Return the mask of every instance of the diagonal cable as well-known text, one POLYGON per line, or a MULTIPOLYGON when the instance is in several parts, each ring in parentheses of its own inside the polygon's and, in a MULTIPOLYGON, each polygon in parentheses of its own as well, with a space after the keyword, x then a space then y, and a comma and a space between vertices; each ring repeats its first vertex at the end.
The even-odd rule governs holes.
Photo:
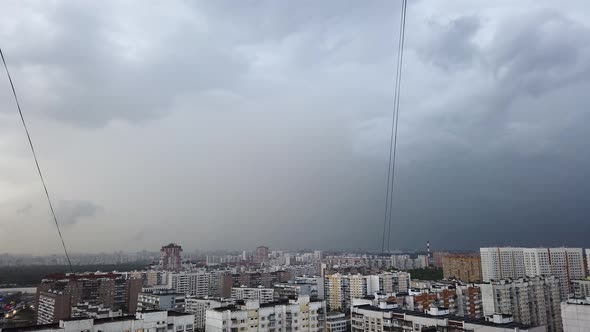
POLYGON ((386 199, 382 240, 382 253, 385 253, 385 243, 387 243, 387 252, 390 251, 391 225, 393 202, 394 187, 397 144, 399 113, 399 106, 403 60, 403 56, 405 36, 406 14, 407 0, 402 0, 402 4, 398 45, 398 50, 394 98, 394 108, 392 116, 392 127, 390 141, 389 158, 387 184, 386 199), (387 224, 387 241, 385 234, 387 224))
POLYGON ((48 203, 61 242, 69 267, 70 271, 73 272, 72 264, 68 253, 64 239, 62 235, 52 202, 41 170, 35 150, 27 127, 21 108, 15 89, 14 85, 5 60, 4 55, 0 48, 0 56, 4 65, 12 90, 21 120, 33 155, 37 170, 41 180, 48 203))

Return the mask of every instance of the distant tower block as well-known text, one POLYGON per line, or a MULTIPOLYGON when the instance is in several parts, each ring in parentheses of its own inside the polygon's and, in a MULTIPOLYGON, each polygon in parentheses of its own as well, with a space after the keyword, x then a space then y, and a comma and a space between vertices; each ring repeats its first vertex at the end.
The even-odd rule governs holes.
POLYGON ((426 265, 429 266, 430 266, 430 260, 431 256, 430 247, 430 243, 428 239, 427 244, 427 252, 426 265))
POLYGON ((171 243, 162 247, 160 251, 161 253, 160 264, 161 270, 172 271, 177 271, 181 270, 182 266, 181 255, 182 247, 173 243, 171 243))

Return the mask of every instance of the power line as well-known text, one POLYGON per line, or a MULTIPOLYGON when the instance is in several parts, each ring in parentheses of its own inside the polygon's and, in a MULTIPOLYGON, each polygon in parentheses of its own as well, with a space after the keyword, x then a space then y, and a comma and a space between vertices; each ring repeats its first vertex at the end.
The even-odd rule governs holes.
POLYGON ((385 253, 386 236, 385 235, 386 225, 388 225, 387 238, 387 252, 390 251, 391 225, 395 176, 395 172, 397 145, 399 114, 399 106, 403 60, 405 33, 407 0, 402 0, 398 46, 398 50, 394 97, 394 109, 392 115, 392 127, 390 141, 389 157, 387 183, 386 199, 383 228, 382 241, 382 253, 385 253))
POLYGON ((41 180, 48 203, 60 240, 71 272, 73 272, 72 264, 64 241, 55 212, 41 169, 38 160, 26 123, 23 115, 13 82, 6 63, 2 50, 0 48, 0 56, 4 65, 12 90, 20 117, 33 155, 37 170, 41 180))

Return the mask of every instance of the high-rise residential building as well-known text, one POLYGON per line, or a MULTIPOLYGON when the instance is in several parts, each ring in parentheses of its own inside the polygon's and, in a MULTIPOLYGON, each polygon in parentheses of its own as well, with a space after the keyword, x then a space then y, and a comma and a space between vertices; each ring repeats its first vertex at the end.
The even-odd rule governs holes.
POLYGON ((371 276, 355 275, 349 275, 344 277, 348 280, 348 288, 349 298, 361 298, 367 295, 368 281, 371 276))
POLYGON ((247 331, 259 331, 263 332, 280 331, 319 332, 325 332, 325 314, 326 310, 324 301, 310 301, 309 297, 303 296, 295 300, 282 301, 262 304, 255 300, 251 300, 242 305, 235 305, 210 309, 206 311, 206 324, 205 331, 210 332, 247 331))
POLYGON ((269 252, 269 248, 265 246, 260 246, 256 248, 254 255, 254 263, 256 264, 260 264, 267 261, 268 260, 269 252))
POLYGON ((443 267, 442 262, 443 262, 442 260, 445 255, 450 254, 449 252, 439 251, 435 251, 433 254, 433 263, 434 267, 441 268, 443 267))
POLYGON ((157 310, 178 310, 183 311, 185 304, 185 294, 181 294, 172 289, 156 289, 149 292, 143 292, 139 293, 138 304, 138 311, 157 310))
POLYGON ((472 285, 456 285, 457 305, 457 311, 456 316, 467 317, 474 319, 483 318, 483 305, 482 300, 481 289, 475 285, 471 284, 472 285))
POLYGON ((519 278, 527 276, 524 261, 524 253, 523 248, 503 247, 489 247, 487 248, 480 248, 482 272, 482 281, 487 282, 494 280, 509 278, 519 278))
POLYGON ((395 275, 394 279, 394 287, 393 292, 400 293, 408 293, 410 289, 411 281, 411 277, 410 273, 406 272, 397 272, 393 274, 395 275), (397 282, 396 284, 396 280, 397 278, 397 282))
POLYGON ((584 299, 569 299, 566 301, 561 303, 561 315, 564 332, 577 332, 590 331, 590 301, 589 297, 584 299))
POLYGON ((232 288, 231 297, 237 300, 258 300, 260 304, 268 303, 274 301, 274 289, 270 288, 265 288, 261 286, 260 287, 252 288, 246 287, 232 288))
POLYGON ((422 332, 451 331, 506 332, 545 332, 544 327, 531 327, 520 323, 514 322, 510 316, 502 315, 493 315, 485 320, 474 320, 460 317, 452 316, 447 309, 434 307, 424 313, 414 311, 399 309, 396 304, 390 303, 383 303, 378 306, 367 305, 354 306, 351 310, 351 332, 359 332, 424 331, 422 332))
POLYGON ((571 280, 579 279, 583 279, 585 275, 584 252, 582 248, 524 248, 524 257, 526 272, 527 276, 544 276, 551 275, 555 276, 559 279, 561 299, 563 300, 567 299, 568 295, 571 291, 571 280))
MULTIPOLYGON (((138 295, 142 287, 142 279, 125 279, 124 275, 117 273, 98 273, 56 274, 45 277, 37 288, 37 297, 36 305, 38 309, 42 299, 41 294, 49 292, 68 295, 70 300, 69 305, 68 312, 71 312, 71 307, 79 303, 88 303, 94 305, 103 305, 104 307, 115 311, 120 309, 125 313, 133 313, 137 310, 138 295)), ((60 310, 62 314, 66 309, 60 310)))
POLYGON ((211 275, 206 272, 179 272, 177 273, 170 273, 168 276, 168 281, 167 288, 175 290, 176 293, 201 297, 208 296, 210 291, 210 283, 211 275))
POLYGON ((206 317, 206 312, 207 310, 235 304, 235 299, 213 298, 205 297, 207 298, 190 297, 190 296, 185 299, 185 312, 189 313, 194 315, 195 319, 195 330, 200 331, 205 331, 206 317))
POLYGON ((461 254, 449 254, 442 257, 443 275, 445 279, 455 278, 464 282, 478 282, 482 281, 481 274, 481 260, 479 255, 461 254))
POLYGON ((317 264, 317 262, 321 262, 322 258, 323 258, 323 254, 322 251, 320 251, 316 250, 315 252, 314 250, 314 260, 317 264))
POLYGON ((71 296, 68 294, 63 294, 62 292, 52 291, 42 291, 38 293, 38 298, 36 308, 36 320, 37 324, 47 324, 59 322, 60 320, 70 318, 71 314, 71 296))
POLYGON ((560 282, 560 296, 562 300, 565 300, 571 291, 571 280, 580 279, 585 278, 585 272, 584 253, 582 248, 517 248, 509 247, 507 248, 481 248, 482 281, 487 282, 491 280, 510 278, 520 278, 526 276, 547 276, 552 275, 557 277, 560 282))
POLYGON ((167 271, 180 271, 182 268, 182 261, 181 257, 182 247, 173 243, 171 243, 162 247, 160 251, 161 252, 160 263, 160 268, 167 271))
POLYGON ((562 331, 561 324, 560 294, 559 281, 556 277, 552 276, 540 277, 521 278, 513 280, 509 279, 497 280, 487 283, 477 285, 481 288, 484 315, 501 314, 513 315, 515 321, 534 326, 546 326, 548 332, 557 332, 562 331))

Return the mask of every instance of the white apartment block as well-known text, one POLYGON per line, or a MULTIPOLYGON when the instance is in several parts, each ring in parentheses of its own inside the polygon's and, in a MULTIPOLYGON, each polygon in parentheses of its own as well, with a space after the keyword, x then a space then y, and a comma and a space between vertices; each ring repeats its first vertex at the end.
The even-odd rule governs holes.
POLYGON ((590 297, 590 279, 587 279, 583 280, 573 280, 571 281, 574 295, 575 298, 583 298, 590 297))
POLYGON ((434 308, 426 314, 413 311, 399 309, 385 303, 380 306, 365 305, 352 307, 351 320, 352 332, 383 332, 398 331, 402 332, 421 331, 431 328, 441 331, 466 332, 470 331, 485 332, 545 332, 545 327, 531 327, 519 323, 515 323, 509 316, 495 315, 488 320, 471 320, 448 315, 448 310, 441 310, 434 308))
POLYGON ((523 248, 503 247, 493 247, 491 248, 480 248, 482 271, 482 281, 487 282, 493 280, 509 278, 519 278, 527 276, 524 261, 524 255, 523 248))
POLYGON ((345 315, 344 313, 337 313, 331 312, 333 313, 328 313, 326 320, 326 332, 346 332, 347 330, 347 325, 349 320, 345 315))
POLYGON ((194 319, 193 315, 175 312, 156 311, 154 312, 139 312, 134 316, 129 316, 113 317, 96 319, 92 318, 82 319, 60 320, 59 323, 41 325, 25 327, 7 328, 2 329, 3 332, 29 331, 42 332, 100 332, 131 331, 154 332, 166 331, 185 332, 194 332, 194 319))
POLYGON ((242 286, 238 288, 232 288, 231 293, 231 297, 237 300, 258 300, 262 304, 272 302, 274 299, 274 289, 270 288, 265 288, 261 287, 251 288, 242 286))
POLYGON ((566 299, 571 290, 571 280, 581 279, 585 278, 584 252, 582 248, 524 248, 525 267, 527 276, 545 276, 552 275, 558 278, 560 283, 560 292, 562 301, 566 299))
POLYGON ((174 289, 177 293, 201 297, 209 296, 210 282, 211 277, 209 273, 201 272, 180 272, 178 273, 168 273, 168 283, 167 287, 170 289, 174 289))
POLYGON ((571 290, 571 281, 584 278, 586 273, 584 262, 584 250, 581 248, 533 248, 493 247, 491 248, 481 248, 482 279, 485 283, 494 280, 505 279, 510 278, 515 279, 527 276, 529 277, 540 276, 554 276, 558 278, 560 283, 560 296, 562 300, 566 299, 571 290))
POLYGON ((557 332, 562 331, 561 326, 561 322, 559 284, 557 278, 550 276, 548 277, 540 277, 522 278, 514 280, 507 279, 501 280, 495 280, 489 283, 477 285, 481 288, 484 315, 502 314, 513 315, 514 321, 533 326, 546 326, 547 331, 552 332, 557 332))
POLYGON ((187 297, 185 301, 185 312, 189 313, 194 315, 195 321, 195 329, 200 330, 204 330, 206 321, 206 312, 207 310, 235 304, 235 299, 211 298, 207 298, 187 297))
POLYGON ((561 314, 564 332, 583 332, 590 331, 590 297, 585 299, 570 299, 567 301, 561 303, 561 314))
POLYGON ((325 332, 325 301, 310 301, 309 296, 302 296, 296 300, 281 301, 277 302, 262 304, 255 300, 247 301, 244 305, 223 307, 207 310, 206 315, 206 326, 205 330, 208 332, 233 332, 237 331, 258 332, 285 332, 289 331, 308 332, 325 332))

